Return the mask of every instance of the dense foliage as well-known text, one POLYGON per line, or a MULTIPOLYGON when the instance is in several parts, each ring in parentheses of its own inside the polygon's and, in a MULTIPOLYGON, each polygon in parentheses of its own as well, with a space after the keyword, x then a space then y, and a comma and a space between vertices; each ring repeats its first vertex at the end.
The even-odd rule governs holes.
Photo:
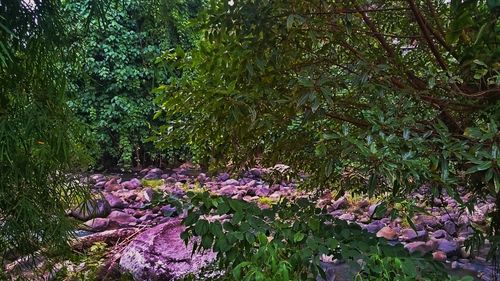
POLYGON ((202 237, 201 241, 195 245, 195 250, 203 250, 212 249, 218 253, 218 268, 226 270, 226 280, 274 280, 278 281, 299 280, 315 280, 319 276, 327 280, 328 269, 321 259, 326 256, 348 262, 349 274, 355 274, 355 280, 444 280, 449 279, 442 265, 418 254, 409 255, 401 246, 390 246, 385 240, 369 235, 357 225, 333 218, 326 210, 317 208, 310 198, 301 198, 295 201, 282 200, 268 208, 263 209, 253 203, 222 197, 211 197, 208 192, 189 193, 192 205, 184 222, 188 227, 183 236, 186 242, 194 236, 202 237))
POLYGON ((55 1, 30 2, 20 1, 2 1, 0 9, 0 105, 0 254, 2 261, 20 254, 33 253, 38 250, 55 251, 65 247, 73 225, 64 211, 86 196, 86 191, 79 187, 66 173, 82 164, 81 151, 82 147, 76 141, 79 137, 77 128, 74 124, 72 116, 66 105, 66 81, 63 69, 64 62, 72 60, 59 3, 55 1))
MULTIPOLYGON (((458 186, 465 186, 478 194, 500 198, 500 173, 498 159, 499 88, 500 84, 498 3, 494 1, 334 1, 241 1, 230 3, 214 1, 205 18, 205 36, 198 49, 189 53, 177 52, 164 55, 165 63, 176 63, 184 75, 164 86, 160 101, 168 126, 159 137, 165 141, 182 139, 195 144, 202 154, 240 166, 258 159, 263 163, 283 162, 314 176, 315 183, 341 191, 348 189, 370 194, 384 194, 394 198, 404 198, 405 194, 424 183, 431 185, 436 196, 444 189, 455 195, 458 186)), ((498 215, 493 224, 496 233, 498 229, 498 215)))
POLYGON ((156 83, 168 81, 164 72, 157 73, 154 61, 164 51, 178 47, 189 48, 197 37, 192 27, 187 22, 196 15, 202 6, 201 0, 178 1, 156 1, 128 0, 126 1, 113 1, 103 9, 101 14, 89 21, 80 15, 88 10, 88 1, 71 1, 66 7, 71 18, 72 31, 79 36, 76 42, 80 51, 78 65, 71 65, 70 70, 73 74, 71 89, 73 96, 69 104, 80 119, 88 125, 88 134, 95 142, 95 147, 92 151, 93 156, 98 162, 97 168, 112 168, 117 166, 127 170, 134 166, 148 165, 154 160, 161 161, 159 152, 154 149, 154 145, 146 141, 150 134, 150 122, 154 111, 153 96, 150 92, 156 83))

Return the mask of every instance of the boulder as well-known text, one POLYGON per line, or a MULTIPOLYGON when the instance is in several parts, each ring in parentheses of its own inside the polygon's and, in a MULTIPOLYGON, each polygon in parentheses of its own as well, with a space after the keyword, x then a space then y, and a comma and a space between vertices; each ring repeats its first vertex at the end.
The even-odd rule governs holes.
POLYGON ((427 239, 428 238, 428 234, 427 231, 424 230, 416 231, 415 230, 408 228, 401 230, 401 234, 400 239, 403 241, 408 242, 419 241, 423 241, 427 239))
POLYGON ((238 190, 235 186, 231 185, 227 185, 223 187, 219 190, 219 193, 222 195, 231 196, 237 193, 238 191, 238 190))
POLYGON ((328 208, 328 211, 332 211, 340 209, 348 206, 348 202, 346 198, 344 197, 342 197, 337 200, 333 202, 332 203, 328 208))
POLYGON ((119 197, 109 193, 104 193, 104 196, 111 208, 124 208, 126 207, 126 203, 119 197))
POLYGON ((236 186, 240 185, 240 182, 237 180, 233 179, 229 179, 227 180, 223 182, 222 181, 222 186, 236 185, 236 186))
POLYGON ((230 177, 231 176, 227 173, 221 173, 217 176, 217 180, 220 181, 225 181, 229 179, 230 177))
POLYGON ((133 178, 132 180, 126 181, 122 183, 121 184, 122 187, 127 189, 132 190, 136 189, 141 186, 141 182, 136 178, 133 178))
POLYGON ((184 229, 180 219, 170 219, 170 220, 153 228, 147 230, 137 236, 124 250, 119 264, 122 271, 131 274, 134 280, 142 280, 146 281, 155 280, 179 280, 191 273, 195 274, 201 270, 201 269, 215 260, 216 256, 213 252, 195 253, 191 256, 192 250, 192 242, 186 246, 180 235, 184 229))
POLYGON ((445 239, 437 239, 437 248, 438 250, 443 252, 449 257, 455 256, 460 254, 460 249, 458 243, 454 241, 450 241, 445 239))
POLYGON ((457 233, 456 224, 451 221, 446 221, 443 226, 443 228, 448 234, 453 236, 454 235, 457 233))
POLYGON ((84 223, 87 227, 91 228, 92 231, 98 232, 103 231, 107 229, 109 225, 109 219, 105 218, 94 218, 84 223))
POLYGON ((376 233, 376 236, 379 237, 384 238, 388 240, 395 240, 397 237, 398 236, 396 232, 391 227, 387 226, 385 226, 376 233))
POLYGON ((412 242, 405 245, 404 248, 408 250, 410 253, 419 252, 422 254, 425 254, 430 252, 434 250, 434 246, 430 243, 428 243, 421 241, 415 241, 417 242, 412 242))
POLYGON ((135 218, 131 215, 124 212, 118 211, 112 211, 109 215, 108 217, 110 226, 114 228, 124 227, 137 222, 136 218, 135 218))
POLYGON ((433 252, 432 255, 434 260, 442 262, 446 261, 447 257, 446 253, 445 253, 441 251, 435 251, 437 252, 433 252))
POLYGON ((72 216, 83 221, 86 221, 98 217, 106 217, 110 213, 111 209, 110 205, 106 200, 102 199, 97 199, 95 200, 89 200, 83 203, 75 209, 70 212, 72 216))

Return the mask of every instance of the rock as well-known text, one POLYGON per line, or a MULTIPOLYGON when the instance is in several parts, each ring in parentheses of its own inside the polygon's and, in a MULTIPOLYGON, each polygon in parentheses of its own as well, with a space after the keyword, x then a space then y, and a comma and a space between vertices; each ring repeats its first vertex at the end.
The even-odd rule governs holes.
POLYGON ((453 256, 458 255, 460 254, 459 249, 458 243, 454 241, 450 241, 445 239, 437 239, 437 248, 438 250, 443 252, 449 257, 453 256))
POLYGON ((415 220, 415 224, 418 225, 422 226, 423 228, 428 227, 434 229, 440 226, 440 220, 437 218, 433 216, 427 215, 419 215, 415 220))
POLYGON ((380 238, 384 238, 388 240, 393 240, 397 238, 397 233, 391 227, 387 226, 385 226, 376 233, 376 236, 380 238))
POLYGON ((351 213, 345 213, 338 217, 338 218, 342 220, 350 221, 354 221, 355 219, 355 215, 351 213))
POLYGON ((371 233, 375 233, 382 229, 384 226, 384 224, 378 221, 375 221, 363 227, 366 230, 371 233))
POLYGON ((410 253, 419 252, 424 255, 434 250, 434 248, 432 244, 421 241, 415 241, 417 242, 412 242, 405 245, 404 248, 408 250, 410 253))
POLYGON ((101 181, 97 182, 94 186, 94 188, 99 189, 105 188, 104 187, 106 183, 106 181, 101 181))
POLYGON ((148 180, 152 180, 161 179, 163 172, 162 170, 158 168, 154 168, 154 169, 149 170, 145 176, 144 175, 144 179, 148 180))
POLYGON ((357 203, 357 207, 360 209, 362 209, 368 207, 370 204, 368 200, 364 199, 362 200, 361 200, 357 203))
POLYGON ((229 179, 230 177, 231 176, 227 173, 221 173, 217 176, 217 180, 220 181, 225 181, 229 179))
POLYGON ((375 213, 376 209, 380 204, 378 203, 376 204, 371 205, 368 207, 368 211, 367 213, 369 217, 373 217, 375 213))
POLYGON ((124 208, 126 207, 126 203, 120 198, 112 194, 108 193, 104 193, 104 196, 111 208, 124 208))
POLYGON ((145 188, 143 191, 143 197, 146 202, 148 202, 148 203, 153 201, 154 193, 153 189, 151 188, 145 188))
POLYGON ((123 227, 127 226, 131 223, 136 223, 136 218, 135 218, 131 215, 124 212, 118 211, 112 211, 108 216, 110 227, 116 228, 117 227, 123 227))
POLYGON ((257 184, 256 180, 251 180, 245 184, 247 185, 245 186, 251 187, 255 187, 257 184))
POLYGON ((84 223, 84 225, 85 225, 90 228, 94 231, 98 232, 103 231, 107 229, 109 225, 109 219, 105 218, 94 218, 84 223))
POLYGON ((141 186, 141 182, 136 178, 133 178, 132 180, 126 181, 122 183, 121 184, 122 187, 127 189, 132 190, 136 189, 141 186))
POLYGON ((172 219, 167 222, 145 231, 138 235, 124 250, 119 263, 121 270, 132 275, 135 280, 142 280, 146 281, 159 280, 179 280, 191 273, 197 274, 201 269, 215 260, 216 256, 213 252, 195 253, 192 256, 192 244, 191 242, 186 246, 180 237, 180 233, 185 229, 180 223, 180 219, 172 219))
POLYGON ((430 236, 435 239, 448 238, 448 235, 446 231, 444 230, 441 229, 437 230, 430 236))
POLYGON ((164 205, 166 206, 162 206, 159 211, 161 212, 161 216, 162 215, 165 217, 170 217, 174 215, 177 211, 178 210, 174 207, 170 205, 164 205))
POLYGON ((434 260, 442 262, 446 261, 447 257, 446 253, 445 253, 441 251, 435 251, 437 252, 433 252, 432 255, 434 260))
POLYGON ((122 188, 120 184, 119 185, 118 180, 120 179, 115 177, 106 182, 104 186, 104 189, 109 192, 114 191, 120 190, 122 188))
POLYGON ((265 197, 269 195, 271 191, 270 189, 265 187, 260 187, 262 188, 257 188, 255 191, 255 195, 261 197, 265 197))
POLYGON ((234 185, 236 186, 240 185, 240 182, 237 180, 233 179, 229 179, 227 180, 223 182, 222 181, 222 186, 234 185))
POLYGON ((403 241, 408 242, 419 241, 423 241, 427 239, 428 235, 427 231, 423 230, 417 231, 417 232, 414 230, 409 228, 401 230, 401 234, 400 239, 403 241))
POLYGON ((102 181, 106 181, 106 179, 104 175, 100 174, 93 174, 95 175, 91 175, 90 178, 93 182, 93 183, 97 183, 102 181))
POLYGON ((197 177, 197 181, 203 183, 207 180, 207 177, 205 173, 200 173, 197 177))
POLYGON ((76 218, 85 221, 89 220, 93 218, 102 217, 106 217, 110 213, 111 209, 110 205, 106 200, 100 199, 90 200, 82 204, 74 210, 71 211, 71 215, 76 218))
POLYGON ((443 226, 443 229, 449 234, 453 236, 454 235, 457 233, 456 226, 452 221, 446 221, 443 226))
POLYGON ((249 172, 252 176, 256 178, 260 178, 262 176, 262 172, 263 173, 261 169, 256 168, 252 168, 249 172))
POLYGON ((342 208, 347 207, 348 203, 347 199, 344 197, 340 197, 339 199, 333 202, 332 203, 327 209, 331 212, 332 211, 337 210, 342 208))
POLYGON ((226 185, 219 190, 219 194, 227 196, 231 196, 237 193, 238 191, 238 190, 235 186, 231 185, 226 185))

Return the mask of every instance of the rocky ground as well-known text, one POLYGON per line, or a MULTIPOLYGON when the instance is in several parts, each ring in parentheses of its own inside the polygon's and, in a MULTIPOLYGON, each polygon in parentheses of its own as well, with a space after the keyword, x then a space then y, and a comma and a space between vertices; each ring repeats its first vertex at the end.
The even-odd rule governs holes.
MULTIPOLYGON (((203 187, 216 194, 265 204, 284 196, 290 197, 304 195, 296 190, 294 183, 269 184, 263 180, 263 174, 268 173, 270 169, 252 169, 240 178, 235 179, 224 173, 212 178, 186 165, 168 172, 156 168, 144 170, 133 178, 95 174, 88 177, 88 182, 92 184, 94 193, 101 197, 96 204, 87 204, 72 211, 70 215, 84 222, 82 230, 78 232, 79 239, 75 240, 74 247, 79 248, 89 247, 93 242, 102 241, 114 245, 113 250, 108 253, 98 278, 112 278, 113 274, 126 272, 136 280, 176 280, 190 273, 195 273, 215 259, 215 254, 209 253, 191 255, 191 245, 185 246, 179 236, 183 229, 180 220, 173 207, 167 204, 152 207, 151 202, 163 194, 171 194, 181 197, 187 190, 203 187)), ((372 215, 379 203, 375 201, 347 195, 335 200, 330 194, 326 194, 318 201, 318 205, 325 206, 332 216, 358 224, 363 228, 394 243, 402 243, 409 252, 432 253, 434 259, 447 263, 451 270, 465 271, 481 280, 494 280, 493 267, 486 262, 483 253, 473 258, 464 248, 464 242, 473 232, 471 224, 479 226, 485 225, 485 215, 495 207, 492 202, 482 202, 476 205, 473 213, 459 209, 456 201, 447 195, 433 203, 434 207, 427 207, 428 214, 418 214, 413 218, 417 231, 415 231, 401 219, 392 220, 388 218, 373 219, 372 215)), ((419 202, 425 202, 427 189, 423 187, 420 191, 410 195, 419 202)), ((278 165, 273 171, 280 171, 284 167, 278 165)), ((467 195, 463 195, 461 200, 468 201, 467 195)))

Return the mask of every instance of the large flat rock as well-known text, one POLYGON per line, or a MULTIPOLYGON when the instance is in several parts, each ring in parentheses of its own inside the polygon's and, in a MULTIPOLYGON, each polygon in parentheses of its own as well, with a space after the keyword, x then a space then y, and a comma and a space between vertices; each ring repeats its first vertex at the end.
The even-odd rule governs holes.
POLYGON ((120 267, 123 272, 129 273, 133 276, 134 280, 178 280, 190 273, 196 273, 215 260, 216 254, 210 252, 201 254, 197 253, 191 256, 192 248, 192 244, 186 246, 180 235, 184 229, 180 219, 172 219, 172 220, 145 231, 137 236, 124 250, 120 262, 120 267))

